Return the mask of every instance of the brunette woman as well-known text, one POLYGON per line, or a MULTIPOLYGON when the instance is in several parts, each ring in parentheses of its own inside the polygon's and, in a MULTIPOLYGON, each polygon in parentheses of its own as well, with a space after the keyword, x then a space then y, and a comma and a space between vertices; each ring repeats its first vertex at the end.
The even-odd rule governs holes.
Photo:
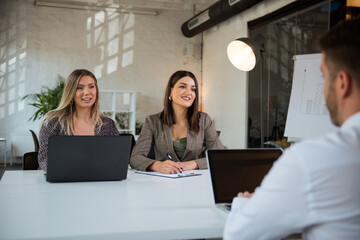
POLYGON ((224 148, 208 114, 199 111, 198 88, 198 83, 196 77, 191 72, 185 71, 176 71, 170 78, 166 88, 164 102, 164 108, 162 112, 147 117, 145 123, 135 146, 133 150, 130 162, 131 167, 140 170, 156 171, 163 173, 174 173, 196 169, 206 169, 207 165, 205 157, 202 157, 204 149, 224 148), (151 159, 147 157, 152 145, 155 153, 155 159, 151 159))

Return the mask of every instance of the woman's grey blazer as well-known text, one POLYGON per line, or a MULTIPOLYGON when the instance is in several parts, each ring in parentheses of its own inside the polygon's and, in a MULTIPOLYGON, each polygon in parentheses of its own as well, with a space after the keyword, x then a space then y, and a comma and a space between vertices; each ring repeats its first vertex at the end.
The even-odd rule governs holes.
POLYGON ((150 165, 156 161, 163 161, 169 159, 168 154, 172 157, 172 160, 177 162, 181 161, 182 162, 194 160, 196 161, 200 169, 207 169, 206 157, 201 158, 203 153, 203 146, 207 149, 220 149, 224 148, 208 114, 204 113, 200 113, 200 122, 199 120, 200 129, 198 134, 188 129, 187 138, 187 146, 182 159, 178 159, 173 147, 171 128, 161 122, 160 116, 161 112, 147 117, 139 137, 133 150, 130 161, 131 167, 140 170, 145 171, 150 165), (153 143, 154 147, 155 159, 146 158, 153 143))

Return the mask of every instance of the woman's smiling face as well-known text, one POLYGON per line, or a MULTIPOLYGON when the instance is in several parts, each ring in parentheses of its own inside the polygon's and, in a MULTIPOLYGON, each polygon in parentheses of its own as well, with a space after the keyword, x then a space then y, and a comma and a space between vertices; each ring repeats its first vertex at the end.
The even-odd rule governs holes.
POLYGON ((92 107, 96 100, 96 94, 97 94, 95 81, 92 77, 88 76, 84 76, 80 78, 74 98, 75 105, 77 109, 80 108, 85 108, 92 107))
POLYGON ((197 92, 196 86, 194 81, 191 77, 187 76, 185 76, 177 81, 173 88, 171 88, 171 91, 170 96, 172 100, 172 104, 174 105, 175 104, 185 108, 189 108, 193 103, 196 97, 196 90, 197 92))

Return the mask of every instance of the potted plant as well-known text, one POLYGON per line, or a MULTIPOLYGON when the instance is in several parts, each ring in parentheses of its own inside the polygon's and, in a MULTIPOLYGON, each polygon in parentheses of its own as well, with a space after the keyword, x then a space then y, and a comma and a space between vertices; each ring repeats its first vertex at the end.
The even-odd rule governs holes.
POLYGON ((58 107, 58 106, 60 102, 64 87, 65 83, 65 79, 59 75, 58 74, 58 79, 56 83, 55 87, 51 88, 46 86, 42 86, 40 93, 32 94, 25 95, 22 99, 23 100, 28 99, 33 101, 27 104, 34 107, 37 109, 33 115, 29 118, 29 122, 30 120, 34 121, 38 119, 42 119, 43 116, 48 112, 58 107))

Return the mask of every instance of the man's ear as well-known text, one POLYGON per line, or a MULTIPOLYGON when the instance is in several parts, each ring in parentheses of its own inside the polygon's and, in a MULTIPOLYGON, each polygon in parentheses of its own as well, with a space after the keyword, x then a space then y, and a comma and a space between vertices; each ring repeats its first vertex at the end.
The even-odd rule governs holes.
POLYGON ((340 97, 344 98, 348 97, 351 93, 352 89, 352 80, 350 75, 344 71, 339 71, 338 74, 338 92, 340 97))

